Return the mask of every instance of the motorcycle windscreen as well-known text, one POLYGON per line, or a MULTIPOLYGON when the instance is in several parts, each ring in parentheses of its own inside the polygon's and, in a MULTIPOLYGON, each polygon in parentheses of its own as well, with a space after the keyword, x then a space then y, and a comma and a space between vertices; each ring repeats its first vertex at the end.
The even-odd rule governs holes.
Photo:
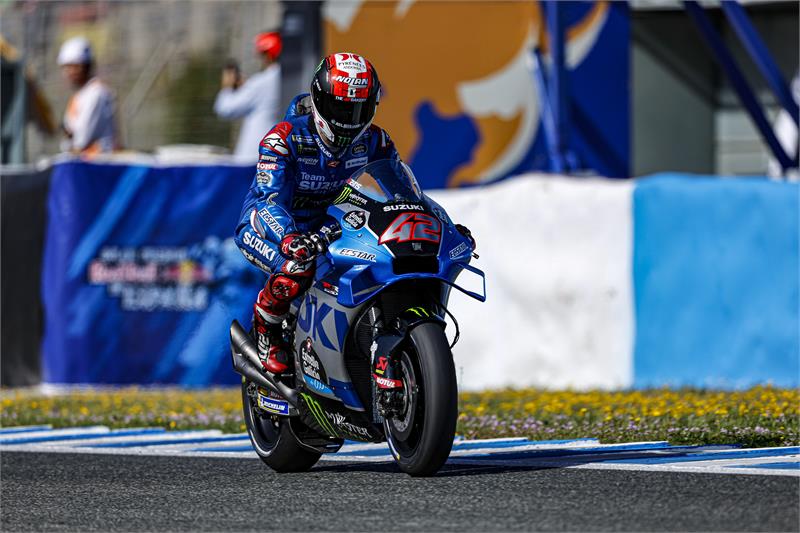
POLYGON ((423 197, 418 183, 411 169, 402 161, 391 159, 385 159, 372 162, 354 173, 347 183, 360 193, 379 203, 406 202, 421 202, 423 197))
POLYGON ((409 272, 438 272, 439 268, 437 258, 442 236, 443 222, 427 209, 421 189, 411 169, 400 160, 387 159, 372 162, 355 173, 347 183, 360 194, 374 201, 369 218, 369 228, 378 238, 378 244, 387 246, 396 259, 395 273, 399 274, 409 272))

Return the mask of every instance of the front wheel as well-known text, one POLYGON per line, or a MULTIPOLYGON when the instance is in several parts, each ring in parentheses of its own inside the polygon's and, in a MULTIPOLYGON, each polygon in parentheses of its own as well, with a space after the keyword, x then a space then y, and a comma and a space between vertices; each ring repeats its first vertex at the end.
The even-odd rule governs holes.
POLYGON ((320 458, 322 454, 301 447, 291 430, 289 419, 262 412, 253 406, 253 400, 248 392, 248 388, 254 386, 243 379, 242 386, 243 411, 245 422, 251 442, 257 454, 264 463, 277 472, 301 472, 309 470, 320 458))
POLYGON ((423 323, 412 330, 410 334, 411 341, 402 351, 399 358, 401 379, 405 390, 402 413, 384 421, 386 437, 395 460, 403 471, 413 476, 429 476, 434 474, 444 465, 451 451, 457 420, 457 385, 452 354, 441 326, 434 323, 423 323))

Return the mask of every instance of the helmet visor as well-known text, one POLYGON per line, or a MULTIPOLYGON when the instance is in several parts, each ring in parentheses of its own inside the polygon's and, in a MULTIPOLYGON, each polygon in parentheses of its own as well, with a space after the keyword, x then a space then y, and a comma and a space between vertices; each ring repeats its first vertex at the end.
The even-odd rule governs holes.
POLYGON ((315 100, 315 104, 319 113, 331 126, 335 133, 344 135, 355 134, 371 121, 375 114, 376 102, 376 94, 363 101, 344 101, 326 93, 319 92, 315 100))

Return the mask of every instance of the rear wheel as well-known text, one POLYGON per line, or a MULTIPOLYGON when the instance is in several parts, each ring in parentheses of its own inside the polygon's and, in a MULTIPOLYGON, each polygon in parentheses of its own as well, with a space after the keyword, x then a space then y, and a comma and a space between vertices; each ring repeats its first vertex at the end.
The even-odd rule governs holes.
POLYGON ((302 447, 297 441, 290 428, 290 422, 287 418, 263 412, 253 406, 253 400, 248 392, 249 382, 242 380, 242 395, 244 419, 252 445, 262 461, 277 472, 301 472, 309 470, 321 458, 321 453, 312 451, 302 447))
POLYGON ((384 421, 386 437, 395 460, 401 469, 412 476, 429 476, 435 474, 446 462, 452 447, 457 419, 457 386, 452 355, 442 327, 434 323, 423 323, 412 330, 410 334, 411 341, 400 355, 400 368, 405 394, 400 414, 384 421))

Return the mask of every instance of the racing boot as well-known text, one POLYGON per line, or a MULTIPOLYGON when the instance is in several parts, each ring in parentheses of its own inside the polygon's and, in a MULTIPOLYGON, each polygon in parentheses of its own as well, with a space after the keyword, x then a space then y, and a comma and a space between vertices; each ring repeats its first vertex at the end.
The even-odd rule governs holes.
POLYGON ((281 374, 287 371, 291 365, 291 347, 284 341, 282 323, 285 316, 274 316, 257 303, 254 306, 254 331, 256 339, 257 348, 263 367, 274 374, 281 374))

